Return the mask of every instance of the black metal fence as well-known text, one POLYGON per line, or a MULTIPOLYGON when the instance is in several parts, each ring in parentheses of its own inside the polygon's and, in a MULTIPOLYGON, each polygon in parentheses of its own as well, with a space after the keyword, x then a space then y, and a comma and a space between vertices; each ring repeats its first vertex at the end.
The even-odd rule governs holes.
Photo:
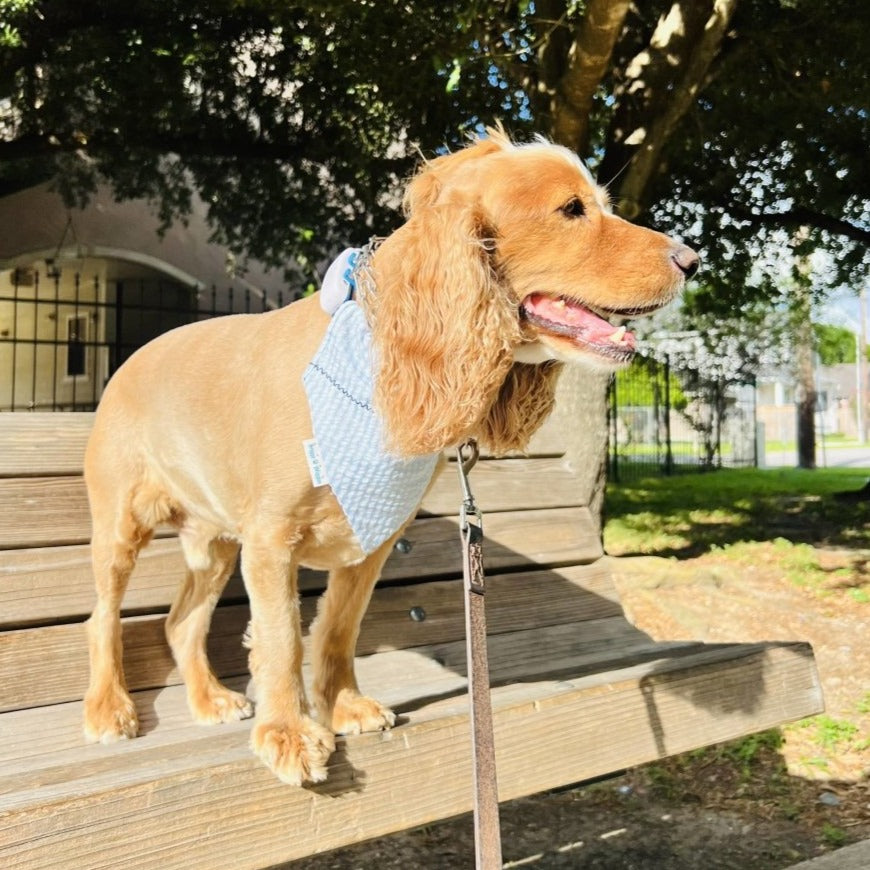
POLYGON ((669 360, 660 361, 640 356, 629 368, 617 374, 611 382, 609 398, 609 480, 620 482, 653 475, 705 470, 721 467, 755 466, 757 462, 755 391, 753 385, 735 385, 712 379, 699 383, 697 372, 690 378, 672 369, 669 360), (692 383, 691 394, 683 389, 686 383, 692 383))
POLYGON ((86 278, 79 274, 43 273, 20 269, 7 273, 0 282, 0 411, 50 410, 55 411, 81 411, 94 409, 111 374, 138 348, 157 335, 184 324, 230 313, 257 312, 285 304, 283 298, 271 303, 265 296, 234 288, 198 290, 171 280, 86 278))

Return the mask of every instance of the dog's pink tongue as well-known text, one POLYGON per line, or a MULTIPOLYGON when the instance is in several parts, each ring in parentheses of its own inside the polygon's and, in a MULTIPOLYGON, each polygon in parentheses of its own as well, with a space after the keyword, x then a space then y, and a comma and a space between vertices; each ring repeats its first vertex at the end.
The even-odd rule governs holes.
POLYGON ((524 300, 523 305, 526 311, 537 317, 563 327, 567 327, 585 341, 598 344, 612 343, 622 347, 634 347, 636 342, 633 334, 625 331, 624 327, 617 328, 578 303, 571 300, 562 298, 558 299, 540 294, 532 294, 524 300))

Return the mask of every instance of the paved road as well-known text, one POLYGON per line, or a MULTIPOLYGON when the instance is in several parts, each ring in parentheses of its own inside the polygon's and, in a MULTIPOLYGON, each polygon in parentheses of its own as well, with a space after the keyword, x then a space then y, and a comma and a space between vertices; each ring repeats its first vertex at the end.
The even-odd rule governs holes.
MULTIPOLYGON (((870 444, 858 447, 823 447, 817 443, 816 459, 818 467, 842 467, 865 468, 870 469, 870 444)), ((788 451, 766 452, 765 463, 766 467, 797 466, 796 450, 788 451)))

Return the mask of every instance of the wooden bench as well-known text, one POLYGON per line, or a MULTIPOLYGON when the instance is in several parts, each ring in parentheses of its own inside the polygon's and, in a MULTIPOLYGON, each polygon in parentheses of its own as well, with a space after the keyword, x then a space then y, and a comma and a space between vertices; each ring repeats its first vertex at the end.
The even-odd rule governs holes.
MULTIPOLYGON (((393 555, 366 617, 359 644, 359 676, 363 689, 396 709, 401 719, 393 731, 339 739, 326 784, 303 789, 283 785, 253 756, 247 744, 251 721, 208 727, 192 725, 163 633, 164 616, 183 568, 176 541, 167 534, 144 550, 125 602, 126 670, 143 726, 141 738, 109 746, 83 743, 80 704, 88 676, 84 625, 93 601, 88 549, 89 517, 80 469, 90 414, 0 414, 0 867, 234 868, 263 867, 469 811, 472 798, 458 533, 455 516, 461 498, 453 468, 443 474, 407 535, 412 549, 393 555)), ((475 496, 484 513, 491 668, 500 798, 504 800, 596 777, 664 756, 760 730, 821 711, 821 693, 811 651, 806 644, 712 645, 655 643, 623 619, 588 499, 592 486, 569 443, 580 428, 570 381, 553 424, 540 433, 530 457, 481 461, 471 475, 475 496)), ((248 618, 242 581, 234 579, 214 617, 211 660, 230 686, 245 688, 248 679, 241 637, 248 618)), ((304 612, 310 620, 323 577, 312 573, 304 576, 304 612)))

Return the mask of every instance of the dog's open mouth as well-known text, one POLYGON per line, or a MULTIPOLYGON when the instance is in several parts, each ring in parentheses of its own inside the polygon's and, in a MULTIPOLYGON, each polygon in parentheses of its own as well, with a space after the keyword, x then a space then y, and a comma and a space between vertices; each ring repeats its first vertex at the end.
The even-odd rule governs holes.
POLYGON ((524 299, 520 308, 521 316, 541 331, 562 338, 615 362, 627 362, 633 357, 637 346, 635 336, 623 326, 616 327, 607 321, 606 316, 626 316, 643 313, 639 311, 626 312, 596 311, 574 299, 565 296, 555 297, 534 293, 524 299))

